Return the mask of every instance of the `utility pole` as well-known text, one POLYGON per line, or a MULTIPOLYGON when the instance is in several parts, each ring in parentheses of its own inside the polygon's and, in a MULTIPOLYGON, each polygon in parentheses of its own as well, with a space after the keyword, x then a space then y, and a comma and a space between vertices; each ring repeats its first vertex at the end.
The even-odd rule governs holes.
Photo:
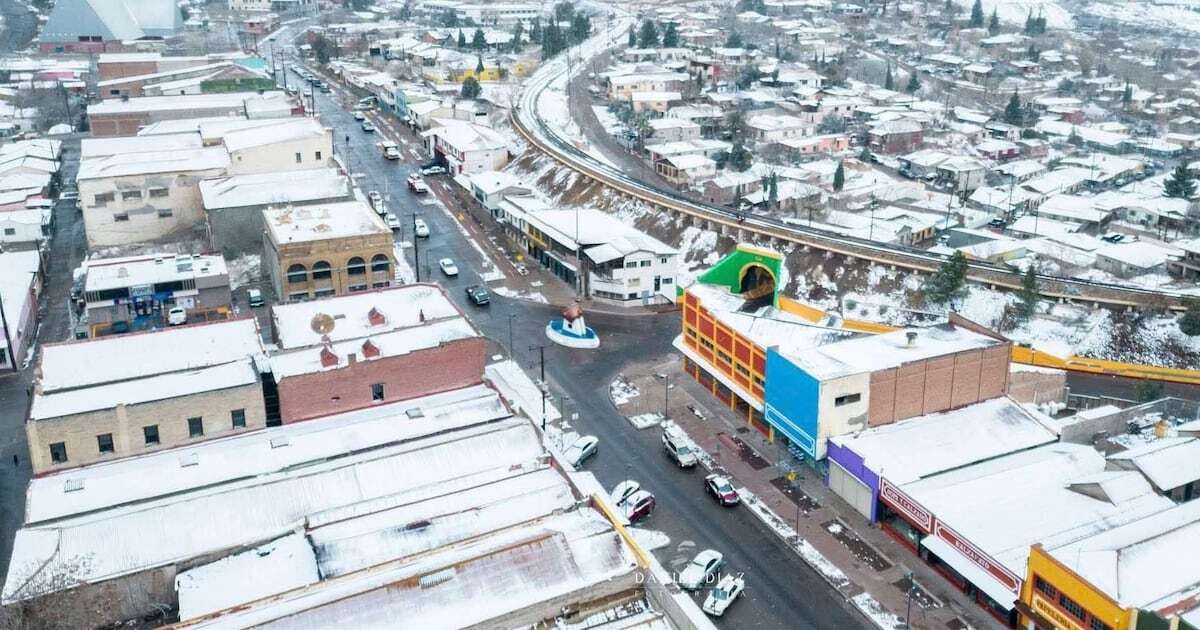
POLYGON ((906 605, 905 628, 911 628, 911 624, 910 620, 911 614, 912 592, 914 584, 913 579, 913 573, 909 572, 907 577, 909 582, 906 594, 906 605))
POLYGON ((536 346, 530 346, 530 351, 536 348, 539 352, 540 378, 539 379, 542 403, 541 420, 542 418, 542 429, 544 434, 546 427, 546 407, 547 387, 545 373, 544 345, 538 345, 536 346))
POLYGON ((511 360, 514 345, 513 338, 513 321, 517 314, 509 312, 508 317, 508 337, 509 343, 507 348, 509 357, 511 360))
MULTIPOLYGON (((416 233, 417 223, 416 225, 417 216, 416 212, 412 213, 413 225, 413 233, 414 265, 415 282, 420 283, 419 247, 419 239, 416 233)), ((510 355, 511 353, 511 331, 510 333, 510 355)), ((511 330, 511 320, 510 322, 510 332, 511 330)))

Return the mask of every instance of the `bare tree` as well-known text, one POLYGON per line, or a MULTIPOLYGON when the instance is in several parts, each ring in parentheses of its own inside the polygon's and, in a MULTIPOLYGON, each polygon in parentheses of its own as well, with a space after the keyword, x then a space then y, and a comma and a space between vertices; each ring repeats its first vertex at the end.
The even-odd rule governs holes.
POLYGON ((44 132, 56 124, 65 123, 75 126, 69 103, 69 94, 61 88, 40 88, 20 91, 15 102, 16 106, 22 108, 33 108, 37 110, 35 122, 38 131, 44 132))

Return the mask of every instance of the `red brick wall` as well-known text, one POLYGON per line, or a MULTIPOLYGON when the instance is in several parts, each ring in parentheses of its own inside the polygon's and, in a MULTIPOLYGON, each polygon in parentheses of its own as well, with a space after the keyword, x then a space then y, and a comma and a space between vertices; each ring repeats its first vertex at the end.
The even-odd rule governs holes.
POLYGON ((115 62, 111 61, 97 64, 98 69, 99 81, 104 81, 121 78, 151 74, 158 72, 158 61, 137 61, 115 62))
POLYGON ((957 408, 1002 395, 1007 390, 1011 345, 1005 343, 983 350, 968 351, 903 365, 898 368, 880 370, 871 374, 868 426, 878 426, 921 415, 957 408))
POLYGON ((148 124, 148 116, 141 114, 117 115, 89 115, 89 121, 92 137, 107 137, 130 136, 136 135, 140 128, 148 124))
MULTIPOLYGON (((461 388, 481 382, 486 355, 486 339, 472 338, 449 342, 441 346, 404 355, 366 361, 359 359, 355 364, 316 373, 285 378, 278 384, 282 422, 288 423, 461 388), (371 385, 383 382, 385 399, 381 402, 373 401, 371 385)), ((315 355, 320 349, 312 349, 315 355)))

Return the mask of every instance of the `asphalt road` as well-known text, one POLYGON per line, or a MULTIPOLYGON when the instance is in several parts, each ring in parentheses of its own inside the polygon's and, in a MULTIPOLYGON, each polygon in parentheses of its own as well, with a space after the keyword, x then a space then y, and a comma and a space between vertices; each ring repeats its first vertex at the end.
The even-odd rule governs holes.
MULTIPOLYGON (((413 195, 404 187, 407 175, 428 159, 408 131, 394 137, 385 128, 366 134, 346 109, 358 99, 338 89, 334 94, 316 94, 321 121, 334 129, 336 150, 349 159, 350 167, 363 190, 378 190, 388 198, 388 207, 401 217, 404 228, 396 239, 411 242, 411 221, 413 213, 427 221, 432 235, 419 241, 423 280, 437 280, 483 333, 506 349, 536 378, 540 366, 538 346, 543 346, 552 403, 580 416, 572 423, 577 431, 601 437, 599 453, 586 466, 607 489, 627 478, 635 479, 656 495, 658 508, 641 526, 667 533, 672 543, 654 553, 670 571, 681 570, 697 551, 711 547, 725 554, 728 570, 746 573, 747 588, 743 600, 736 603, 718 625, 729 628, 772 629, 817 628, 834 630, 868 627, 861 616, 745 508, 721 509, 703 491, 701 471, 681 471, 664 456, 657 430, 635 430, 616 410, 609 398, 608 385, 626 365, 669 356, 671 340, 679 333, 679 313, 629 315, 592 313, 587 321, 603 338, 599 351, 570 350, 551 344, 543 333, 547 323, 562 307, 493 295, 490 307, 476 307, 465 297, 465 287, 482 283, 483 256, 456 224, 453 214, 468 217, 475 209, 450 207, 450 213, 431 197, 413 195), (387 135, 400 140, 404 159, 387 162, 376 146, 387 135), (435 268, 440 257, 453 257, 461 273, 448 279, 435 268)), ((445 175, 426 178, 432 187, 454 185, 445 175)), ((289 85, 297 86, 298 78, 293 72, 288 78, 289 85)), ((386 120, 375 114, 376 123, 386 120)))

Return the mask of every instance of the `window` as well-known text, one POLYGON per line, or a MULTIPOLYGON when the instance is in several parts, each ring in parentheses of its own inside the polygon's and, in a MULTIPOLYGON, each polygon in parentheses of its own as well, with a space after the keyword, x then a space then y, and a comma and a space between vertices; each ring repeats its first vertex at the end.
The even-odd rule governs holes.
POLYGON ((357 283, 355 284, 351 284, 348 288, 349 292, 358 292, 365 291, 369 288, 367 283, 357 283))
POLYGON ((132 191, 122 191, 121 196, 123 201, 136 200, 142 199, 142 192, 139 190, 132 191))
POLYGON ((627 294, 627 300, 633 300, 638 298, 638 294, 636 293, 631 293, 627 294))
POLYGON ((59 442, 57 443, 51 443, 49 446, 50 454, 52 463, 66 463, 68 460, 66 448, 64 442, 59 442))
POLYGON ((129 217, 127 213, 114 213, 113 218, 114 222, 125 222, 129 220, 129 217))
POLYGON ((686 332, 687 336, 694 338, 697 337, 697 333, 695 329, 688 328, 685 332, 686 332))
POLYGON ((839 396, 835 398, 835 406, 842 406, 859 402, 861 399, 861 394, 856 393, 854 394, 850 394, 839 396))
POLYGON ((336 295, 336 290, 331 287, 327 288, 321 288, 314 291, 314 297, 317 298, 331 297, 336 295))
POLYGON ((374 272, 390 272, 390 259, 385 254, 377 254, 372 258, 371 265, 371 270, 374 272))
POLYGON ((636 268, 637 266, 637 262, 635 261, 626 261, 624 265, 626 269, 627 268, 636 268))
POLYGON ((663 277, 660 281, 662 285, 668 285, 673 283, 673 279, 670 277, 663 277))
POLYGON ((644 268, 646 267, 650 267, 652 263, 653 262, 649 260, 645 260, 640 262, 639 266, 644 268))
POLYGON ((380 383, 371 385, 372 399, 374 401, 384 401, 384 384, 380 383))
POLYGON ((308 299, 309 295, 309 291, 296 291, 288 293, 288 301, 302 301, 308 299))
POLYGON ((1111 630, 1111 626, 1097 619, 1093 616, 1090 621, 1089 625, 1091 630, 1111 630))
POLYGON ((1057 590, 1041 577, 1035 575, 1034 582, 1034 588, 1054 600, 1057 596, 1057 590))
POLYGON ((5 228, 3 233, 7 236, 11 236, 15 235, 16 231, 15 228, 5 228))
POLYGON ((1087 613, 1079 604, 1067 596, 1060 594, 1059 597, 1059 604, 1063 609, 1075 617, 1080 620, 1086 619, 1087 613))
POLYGON ((382 281, 380 282, 376 282, 372 284, 372 288, 386 288, 390 286, 390 281, 382 281))
POLYGON ((719 360, 727 364, 732 363, 732 359, 730 355, 718 349, 717 354, 719 360))
POLYGON ((170 191, 166 188, 151 188, 148 192, 150 198, 163 198, 168 197, 170 191))
POLYGON ((363 258, 357 256, 350 259, 347 263, 347 275, 364 275, 366 272, 366 264, 363 258))
POLYGON ((160 208, 157 212, 159 218, 168 218, 173 216, 173 210, 169 208, 160 208))
POLYGON ((705 338, 701 338, 700 340, 703 347, 710 350, 714 349, 714 345, 709 339, 705 338))
POLYGON ((659 258, 660 264, 667 264, 669 259, 667 259, 669 258, 664 256, 659 258))
POLYGON ((114 192, 105 193, 94 195, 94 207, 105 207, 107 203, 113 202, 115 198, 114 192))
POLYGON ((203 427, 203 422, 201 417, 194 417, 187 420, 189 433, 189 437, 193 438, 203 436, 204 432, 203 427))
POLYGON ((315 154, 315 160, 319 162, 320 161, 322 160, 322 152, 320 151, 316 151, 315 154))
POLYGON ((152 446, 160 444, 158 426, 156 425, 143 426, 144 442, 146 446, 152 446))
POLYGON ((231 411, 232 428, 236 429, 246 427, 246 420, 245 409, 235 409, 231 411))
POLYGON ((120 89, 110 89, 110 95, 114 96, 118 96, 122 93, 120 89))
POLYGON ((753 382, 756 386, 761 387, 765 386, 765 382, 763 378, 757 375, 753 375, 753 382))
POLYGON ((111 433, 103 434, 97 435, 98 450, 100 454, 111 453, 115 452, 113 438, 111 433))
POLYGON ((295 162, 298 163, 302 163, 302 153, 300 152, 296 152, 295 155, 295 162))
POLYGON ((736 372, 748 378, 751 376, 750 371, 745 367, 739 364, 735 366, 736 372))
POLYGON ((329 262, 325 261, 318 261, 312 265, 312 277, 314 280, 331 278, 331 266, 329 262))
POLYGON ((308 281, 308 274, 307 269, 304 265, 298 264, 292 264, 287 271, 287 279, 289 283, 303 283, 308 281))

